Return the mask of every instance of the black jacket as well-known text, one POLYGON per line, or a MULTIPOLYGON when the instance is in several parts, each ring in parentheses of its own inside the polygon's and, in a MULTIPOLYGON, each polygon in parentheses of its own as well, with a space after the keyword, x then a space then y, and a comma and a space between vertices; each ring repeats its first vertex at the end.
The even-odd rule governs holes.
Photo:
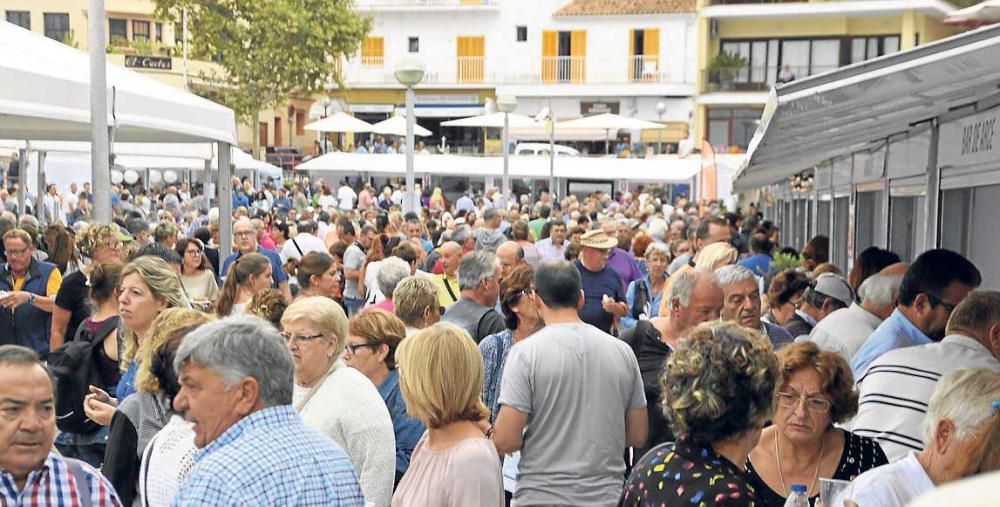
POLYGON ((640 320, 637 325, 623 332, 619 338, 629 344, 636 355, 642 378, 647 404, 647 415, 649 427, 649 434, 646 444, 640 449, 636 449, 636 457, 640 456, 650 449, 660 444, 674 440, 673 434, 660 406, 660 398, 659 377, 672 350, 670 346, 662 342, 660 332, 647 320, 640 320))

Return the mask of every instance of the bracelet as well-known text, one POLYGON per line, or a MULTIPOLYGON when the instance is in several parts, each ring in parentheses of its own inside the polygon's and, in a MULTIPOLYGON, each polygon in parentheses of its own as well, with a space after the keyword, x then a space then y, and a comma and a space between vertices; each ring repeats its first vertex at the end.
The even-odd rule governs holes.
POLYGON ((36 299, 36 295, 34 293, 30 293, 29 291, 29 295, 28 302, 29 304, 34 305, 36 299))

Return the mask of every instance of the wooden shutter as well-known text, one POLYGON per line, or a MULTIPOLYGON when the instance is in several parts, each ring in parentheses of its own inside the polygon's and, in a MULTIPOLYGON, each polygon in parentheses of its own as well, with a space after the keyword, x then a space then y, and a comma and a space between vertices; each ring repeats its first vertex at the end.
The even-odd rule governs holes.
POLYGON ((482 82, 484 77, 485 36, 461 36, 456 38, 457 62, 457 72, 458 82, 462 83, 471 82, 482 82))
POLYGON ((655 80, 659 65, 659 29, 646 29, 644 33, 643 46, 642 71, 642 76, 643 80, 655 80))
POLYGON ((585 81, 586 47, 586 31, 582 30, 575 30, 571 32, 571 45, 570 50, 571 58, 571 74, 570 78, 572 82, 581 83, 585 81))
POLYGON ((554 82, 556 79, 557 60, 556 59, 558 52, 558 32, 546 30, 542 34, 542 82, 554 82))

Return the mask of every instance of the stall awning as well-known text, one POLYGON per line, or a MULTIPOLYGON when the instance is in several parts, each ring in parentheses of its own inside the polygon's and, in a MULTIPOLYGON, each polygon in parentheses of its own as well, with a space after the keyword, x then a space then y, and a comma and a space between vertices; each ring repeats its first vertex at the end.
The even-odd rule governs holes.
MULTIPOLYGON (((594 180, 626 179, 630 180, 686 183, 701 170, 701 157, 662 156, 643 159, 623 159, 604 157, 555 157, 555 177, 594 180)), ((405 154, 364 154, 335 152, 312 159, 297 166, 296 170, 312 170, 350 173, 367 172, 384 175, 404 175, 406 170, 405 154)), ((448 155, 414 155, 415 173, 454 176, 501 176, 503 169, 503 157, 483 157, 448 155)), ((544 156, 510 156, 509 161, 509 173, 512 177, 525 178, 549 178, 549 158, 544 156)))
POLYGON ((997 93, 1000 73, 1000 27, 995 25, 902 52, 846 67, 835 71, 798 80, 772 90, 758 129, 749 147, 747 161, 734 183, 735 190, 748 190, 775 183, 833 157, 859 151, 894 134, 906 131, 911 125, 934 118, 956 107, 969 104, 997 93))

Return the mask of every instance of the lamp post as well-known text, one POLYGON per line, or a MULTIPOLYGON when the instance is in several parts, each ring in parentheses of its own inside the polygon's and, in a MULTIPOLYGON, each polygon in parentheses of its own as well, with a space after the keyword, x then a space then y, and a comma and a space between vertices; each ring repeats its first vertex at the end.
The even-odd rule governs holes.
MULTIPOLYGON (((332 99, 328 96, 324 96, 320 103, 324 109, 323 118, 327 118, 329 115, 328 111, 329 107, 332 103, 332 99)), ((324 154, 329 152, 330 149, 328 136, 329 132, 325 131, 322 134, 322 139, 323 143, 322 147, 322 151, 324 154)))
POLYGON ((504 122, 502 134, 503 166, 502 193, 505 210, 508 205, 510 197, 509 160, 509 113, 513 112, 517 106, 517 100, 515 96, 505 95, 497 97, 496 102, 497 109, 504 114, 504 122))
POLYGON ((664 101, 659 101, 656 105, 656 109, 658 116, 658 120, 661 125, 660 129, 658 129, 658 139, 657 154, 663 154, 662 140, 663 134, 662 117, 666 109, 666 105, 664 101))
POLYGON ((413 57, 403 57, 396 66, 394 74, 397 81, 406 87, 405 97, 406 117, 406 186, 404 194, 404 210, 418 212, 419 198, 414 195, 415 185, 414 152, 414 132, 415 120, 414 109, 415 95, 412 88, 424 78, 424 66, 421 61, 413 57))

